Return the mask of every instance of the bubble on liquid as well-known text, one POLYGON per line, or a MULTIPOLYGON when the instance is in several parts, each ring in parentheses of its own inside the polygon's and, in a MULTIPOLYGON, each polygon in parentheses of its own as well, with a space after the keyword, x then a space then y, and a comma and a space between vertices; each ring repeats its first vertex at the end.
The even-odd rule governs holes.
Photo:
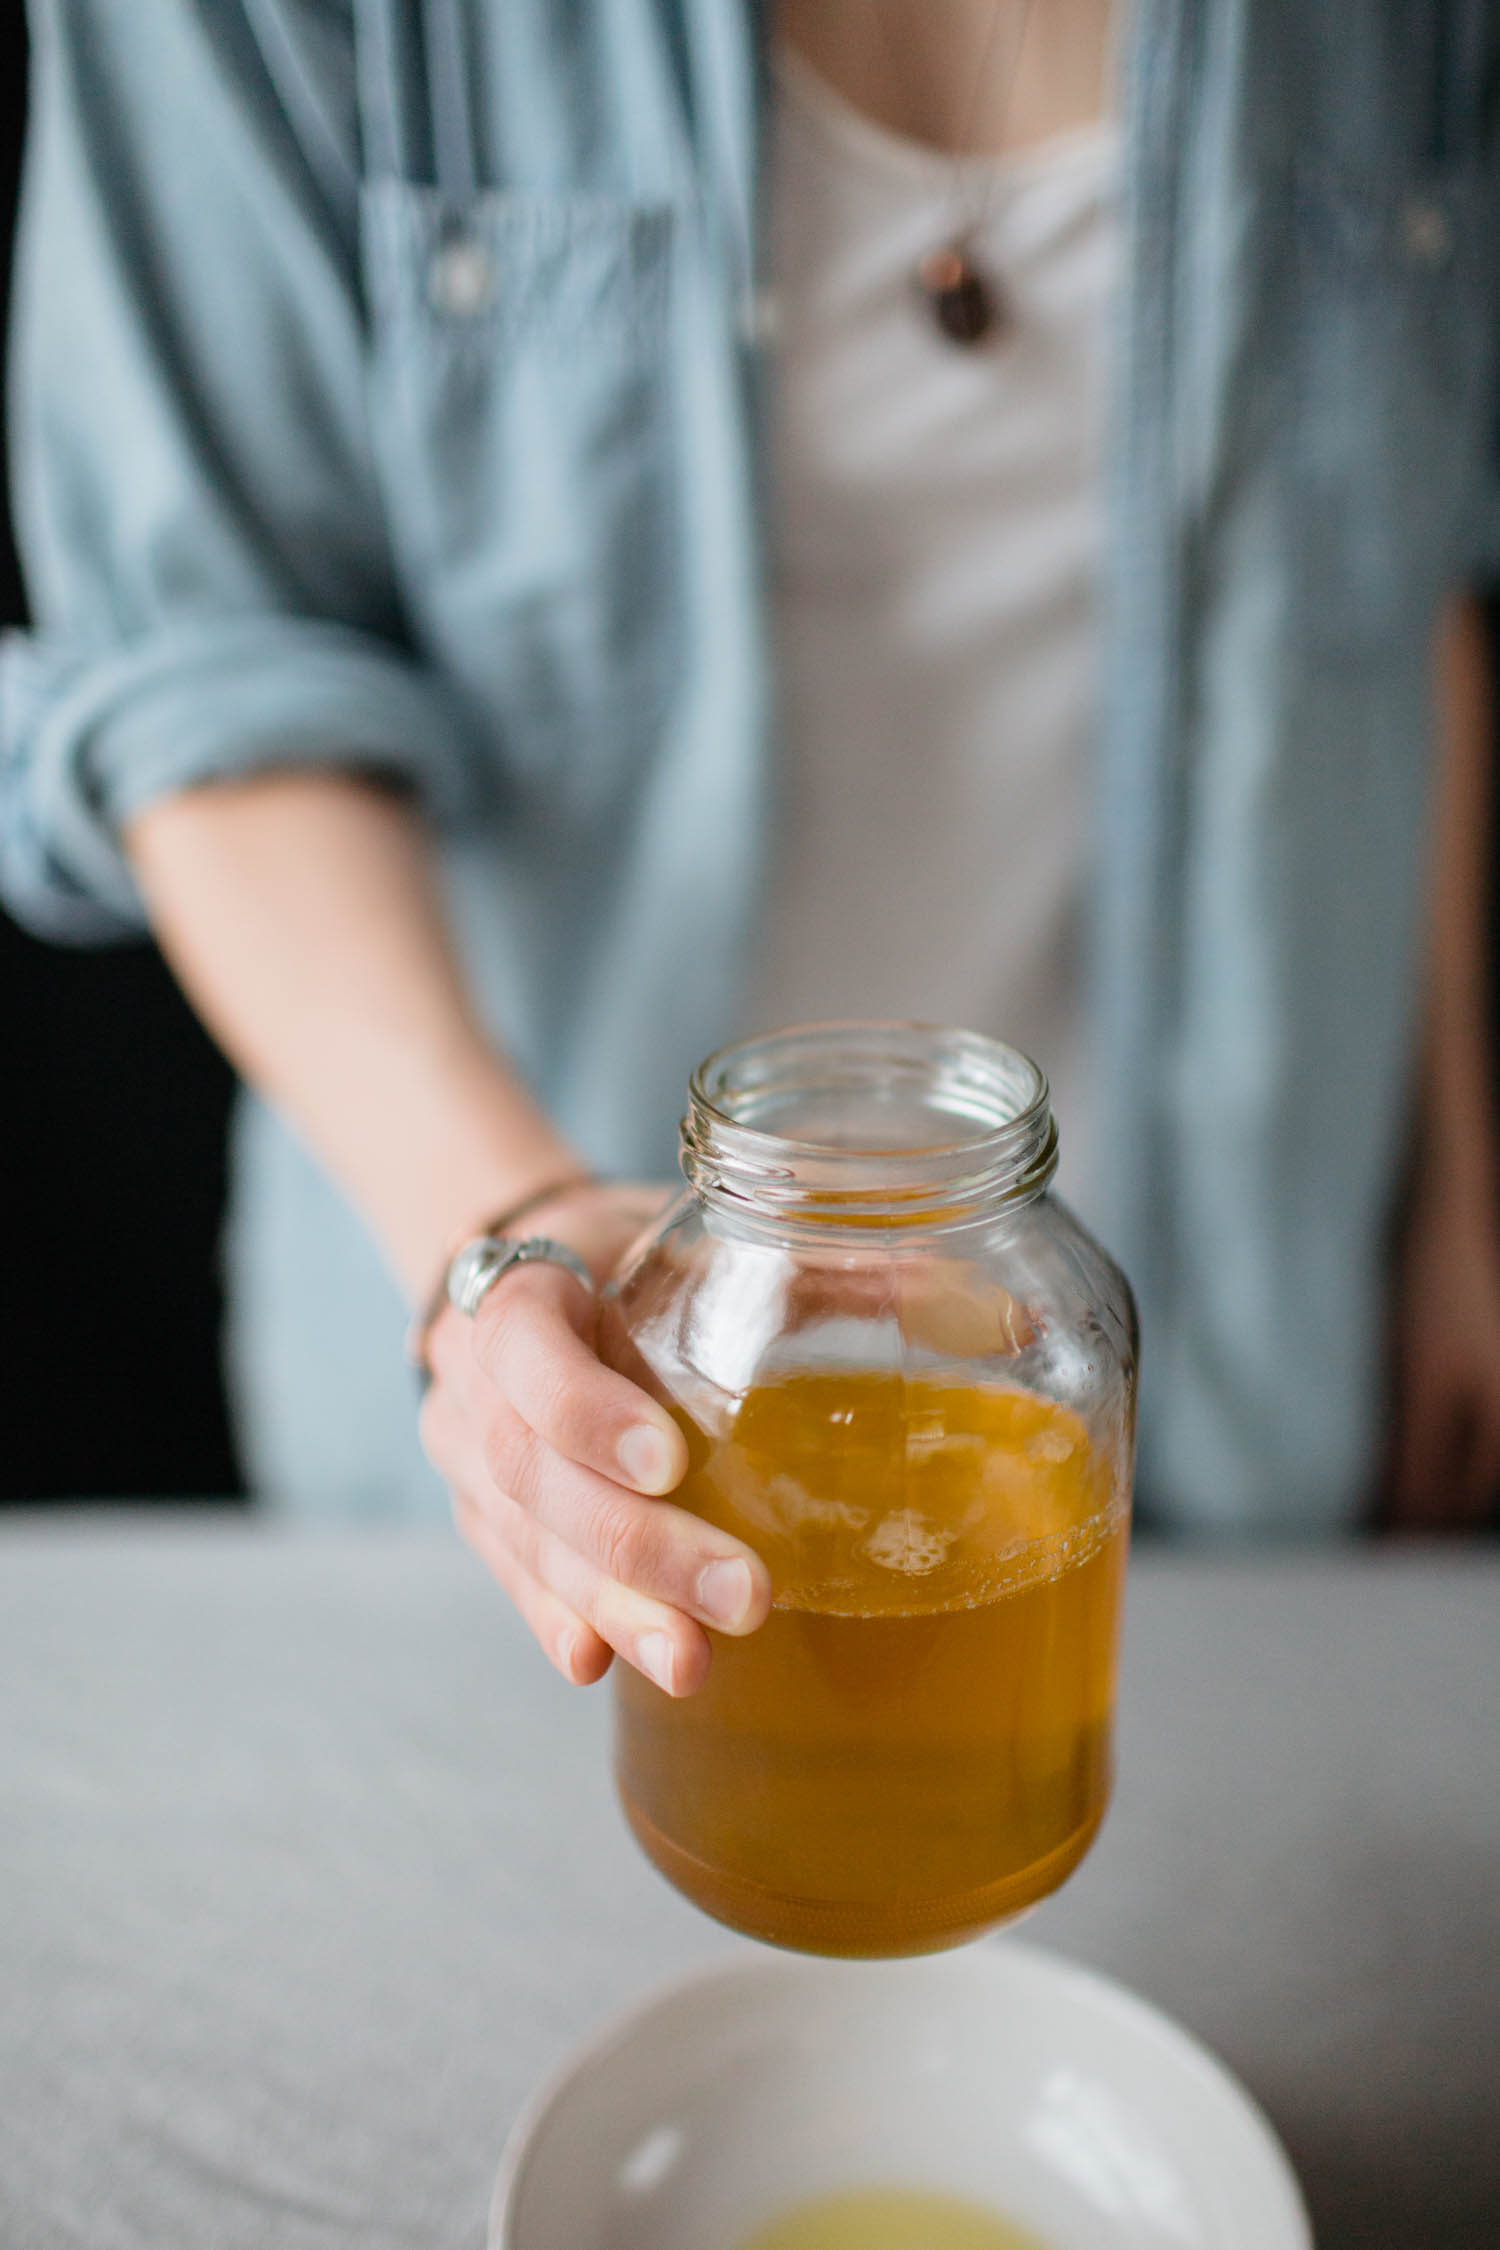
POLYGON ((860 1552, 880 1566, 907 1575, 924 1575, 941 1565, 958 1534, 955 1527, 937 1525, 916 1510, 907 1507, 885 1515, 861 1545, 860 1552))
POLYGON ((770 1478, 765 1485, 765 1496, 779 1525, 788 1530, 817 1529, 859 1531, 869 1522, 869 1511, 847 1502, 832 1499, 813 1493, 791 1476, 783 1473, 770 1478))
POLYGON ((909 1461, 920 1462, 939 1457, 956 1469, 961 1462, 980 1463, 986 1458, 990 1441, 982 1434, 947 1429, 940 1423, 913 1423, 907 1428, 905 1449, 909 1461))
POLYGON ((1049 1463, 1060 1463, 1069 1459, 1077 1449, 1077 1441, 1074 1435, 1058 1423, 1053 1422, 1044 1425, 1031 1436, 1026 1445, 1027 1454, 1032 1460, 1049 1463))

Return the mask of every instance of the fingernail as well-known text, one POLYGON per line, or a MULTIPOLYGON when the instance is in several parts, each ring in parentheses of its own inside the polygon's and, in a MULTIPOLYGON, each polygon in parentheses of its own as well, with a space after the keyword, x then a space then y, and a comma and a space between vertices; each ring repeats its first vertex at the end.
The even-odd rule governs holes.
POLYGON ((557 1651, 559 1665, 565 1676, 571 1681, 574 1677, 574 1666, 577 1652, 578 1642, 576 1633, 569 1631, 562 1634, 559 1640, 557 1651))
POLYGON ((664 1690, 670 1693, 672 1689, 674 1662, 671 1642, 665 1632, 655 1631, 643 1635, 637 1645, 637 1660, 641 1669, 664 1690))
POLYGON ((673 1464, 671 1450, 665 1436, 651 1424, 641 1423, 630 1428, 619 1441, 617 1457, 625 1474, 634 1485, 654 1493, 666 1487, 671 1477, 673 1464))
POLYGON ((723 1627, 732 1628, 742 1623, 749 1612, 752 1598, 752 1580, 748 1565, 742 1559, 719 1560, 708 1565, 700 1572, 697 1582, 698 1603, 704 1614, 723 1627))

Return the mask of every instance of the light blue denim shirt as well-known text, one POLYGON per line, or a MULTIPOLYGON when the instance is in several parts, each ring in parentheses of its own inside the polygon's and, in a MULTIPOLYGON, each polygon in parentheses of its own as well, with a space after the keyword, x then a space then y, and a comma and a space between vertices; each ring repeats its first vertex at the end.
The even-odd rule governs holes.
MULTIPOLYGON (((775 763, 766 721, 755 400, 761 329, 756 217, 763 27, 742 0, 34 0, 35 109, 16 280, 13 464, 37 627, 3 651, 0 864, 8 904, 35 928, 87 942, 136 931, 142 910, 116 841, 121 817, 166 791, 271 764, 350 763, 409 785, 441 836, 457 935, 489 1022, 586 1153, 611 1168, 665 1170, 687 1067, 734 1022, 775 763)), ((1136 0, 1126 77, 1127 275, 1114 432, 1111 657, 1098 804, 1094 1009, 1108 1188, 1100 1226, 1138 1287, 1146 1339, 1141 1488, 1158 1519, 1186 1527, 1317 1534, 1353 1519, 1378 1441, 1383 1237, 1409 1104, 1430 755, 1429 638, 1443 590, 1495 564, 1500 317, 1500 25, 1484 0, 1136 0)), ((356 1223, 277 1122, 244 1105, 230 1241, 235 1382, 258 1477, 295 1506, 375 1513, 442 1505, 420 1467, 398 1349, 400 1302, 356 1223)))

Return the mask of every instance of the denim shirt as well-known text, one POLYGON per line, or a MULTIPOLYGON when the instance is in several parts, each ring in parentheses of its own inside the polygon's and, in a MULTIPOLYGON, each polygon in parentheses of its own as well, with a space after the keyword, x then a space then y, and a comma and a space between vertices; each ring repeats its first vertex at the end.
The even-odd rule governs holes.
MULTIPOLYGON (((456 933, 487 1020, 566 1129, 603 1165, 664 1170, 687 1067, 732 1025, 759 882, 772 758, 763 638, 756 392, 764 326, 756 218, 764 24, 739 0, 33 0, 34 107, 15 288, 12 452, 37 629, 7 641, 0 673, 0 880, 19 917, 62 938, 100 942, 137 931, 142 910, 117 842, 120 820, 164 792, 265 766, 338 763, 391 777, 419 798, 441 840, 456 933)), ((1430 762, 1429 635, 1443 592, 1496 560, 1499 25, 1485 0, 1135 0, 1126 73, 1126 276, 1113 437, 1109 696, 1097 794, 1094 1016, 1107 1189, 1099 1223, 1137 1285, 1146 1337, 1141 1489, 1163 1522, 1236 1531, 1323 1533, 1353 1519, 1378 1441, 1383 1237, 1410 1099, 1430 762)), ((400 1304, 354 1221, 275 1119, 248 1103, 238 1124, 233 1361, 260 1475, 308 1504, 377 1511, 417 1457, 395 1357, 400 1304)))

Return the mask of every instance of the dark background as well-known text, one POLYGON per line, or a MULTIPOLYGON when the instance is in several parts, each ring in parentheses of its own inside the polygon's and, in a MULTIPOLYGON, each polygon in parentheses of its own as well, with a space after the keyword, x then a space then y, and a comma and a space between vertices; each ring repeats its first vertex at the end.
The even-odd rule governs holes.
MULTIPOLYGON (((223 1188, 223 1143, 231 1075, 197 1027, 151 946, 74 954, 33 941, 0 912, 0 1327, 0 1501, 88 1496, 223 1495, 239 1489, 217 1370, 219 1301, 214 1248, 223 1188)), ((0 246, 8 257, 25 98, 25 28, 17 0, 0 0, 0 246)), ((22 619, 23 602, 8 521, 0 519, 0 616, 8 626, 22 619)))

